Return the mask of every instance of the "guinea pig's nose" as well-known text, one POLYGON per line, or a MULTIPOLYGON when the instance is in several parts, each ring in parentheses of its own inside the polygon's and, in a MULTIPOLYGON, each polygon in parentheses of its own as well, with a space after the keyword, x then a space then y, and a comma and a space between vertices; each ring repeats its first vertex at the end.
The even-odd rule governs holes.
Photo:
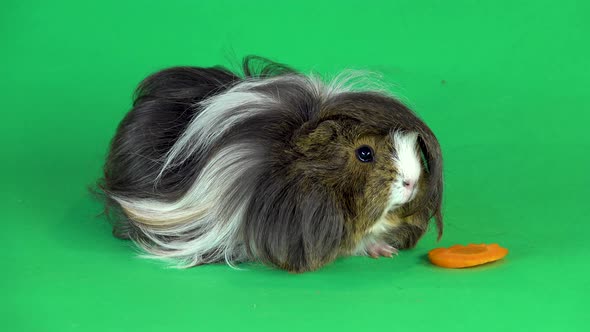
POLYGON ((414 181, 408 180, 404 180, 403 182, 403 186, 408 189, 412 189, 414 185, 414 181))

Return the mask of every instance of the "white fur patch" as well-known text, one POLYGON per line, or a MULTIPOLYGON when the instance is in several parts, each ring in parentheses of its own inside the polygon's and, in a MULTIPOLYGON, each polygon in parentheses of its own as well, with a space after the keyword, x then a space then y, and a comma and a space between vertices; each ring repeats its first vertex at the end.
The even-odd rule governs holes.
POLYGON ((264 109, 256 105, 267 105, 271 104, 275 101, 270 97, 262 94, 249 91, 248 90, 259 85, 268 84, 268 80, 257 82, 244 82, 235 86, 224 93, 205 100, 200 105, 204 108, 191 122, 187 128, 167 154, 158 178, 160 178, 166 169, 175 164, 181 164, 192 154, 201 148, 210 146, 218 139, 236 124, 249 117, 257 114, 264 109))
POLYGON ((138 225, 144 234, 157 245, 156 247, 139 243, 154 258, 172 258, 180 260, 178 267, 186 267, 200 264, 203 254, 231 263, 231 259, 242 254, 236 251, 241 245, 238 233, 246 207, 249 201, 247 196, 234 211, 224 211, 227 205, 220 204, 235 187, 246 171, 259 167, 261 159, 255 144, 242 142, 220 150, 205 167, 196 181, 184 196, 177 201, 168 203, 152 200, 131 200, 123 198, 115 198, 131 218, 138 221, 138 225), (185 239, 178 241, 173 240, 166 242, 159 240, 158 236, 175 236, 178 235, 188 235, 185 239), (225 219, 221 216, 230 216, 225 219))
POLYGON ((417 139, 418 135, 414 132, 407 133, 396 131, 392 135, 395 151, 392 161, 398 173, 396 181, 392 184, 390 198, 390 204, 389 208, 395 208, 413 199, 416 195, 418 182, 420 178, 422 169, 418 150, 417 139), (415 188, 409 189, 404 186, 404 181, 411 182, 415 188))
POLYGON ((352 254, 355 255, 368 255, 367 249, 381 240, 381 236, 396 227, 396 226, 389 222, 386 218, 387 211, 385 211, 382 217, 368 230, 366 234, 353 251, 352 254))
POLYGON ((394 159, 399 172, 402 178, 416 182, 419 178, 421 173, 421 168, 417 146, 417 133, 413 132, 405 134, 397 131, 394 135, 394 144, 397 154, 397 158, 394 159))
POLYGON ((310 85, 313 86, 318 95, 326 99, 341 93, 355 91, 366 91, 377 92, 388 95, 390 90, 381 79, 380 75, 376 73, 362 70, 346 70, 339 73, 330 79, 329 79, 327 84, 319 77, 311 75, 307 78, 310 85))

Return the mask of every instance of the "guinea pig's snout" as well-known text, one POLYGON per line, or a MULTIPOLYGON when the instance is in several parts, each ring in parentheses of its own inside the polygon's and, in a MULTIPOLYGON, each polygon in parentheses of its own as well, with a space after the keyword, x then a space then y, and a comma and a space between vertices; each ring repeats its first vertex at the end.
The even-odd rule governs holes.
POLYGON ((408 201, 412 200, 416 196, 417 190, 417 180, 416 180, 409 178, 405 178, 402 182, 402 183, 404 190, 404 200, 408 201))
POLYGON ((404 181, 403 179, 403 184, 404 188, 405 188, 410 191, 413 191, 414 187, 416 182, 412 180, 406 179, 404 181))

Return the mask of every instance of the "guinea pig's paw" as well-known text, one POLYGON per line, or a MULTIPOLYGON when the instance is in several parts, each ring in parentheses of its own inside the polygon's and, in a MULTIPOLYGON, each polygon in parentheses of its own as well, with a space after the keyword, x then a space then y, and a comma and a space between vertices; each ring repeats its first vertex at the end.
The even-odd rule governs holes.
POLYGON ((394 255, 398 255, 398 249, 383 242, 376 242, 378 243, 374 243, 367 246, 366 251, 369 256, 373 258, 386 257, 391 257, 394 255))

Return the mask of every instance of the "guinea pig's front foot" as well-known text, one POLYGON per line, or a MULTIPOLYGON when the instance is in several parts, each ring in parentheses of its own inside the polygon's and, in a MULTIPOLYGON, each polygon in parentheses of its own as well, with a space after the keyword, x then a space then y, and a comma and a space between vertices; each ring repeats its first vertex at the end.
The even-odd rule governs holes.
POLYGON ((366 251, 369 256, 373 258, 386 257, 391 257, 394 255, 398 255, 398 251, 395 247, 391 246, 384 242, 376 242, 378 243, 374 243, 367 246, 366 251))

